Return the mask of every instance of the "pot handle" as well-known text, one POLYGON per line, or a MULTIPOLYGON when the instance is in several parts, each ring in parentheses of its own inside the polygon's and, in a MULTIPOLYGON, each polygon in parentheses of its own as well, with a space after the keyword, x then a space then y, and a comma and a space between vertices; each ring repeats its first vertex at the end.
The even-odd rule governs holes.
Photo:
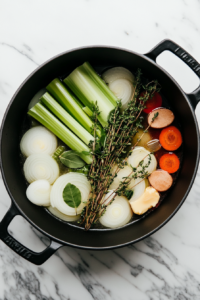
MULTIPOLYGON (((154 61, 156 61, 157 56, 163 52, 163 51, 168 50, 175 54, 178 57, 190 67, 199 78, 200 78, 200 64, 186 51, 178 45, 172 41, 170 40, 163 40, 157 45, 149 52, 145 55, 154 61)), ((189 98, 192 105, 194 109, 195 109, 197 105, 200 100, 200 84, 197 89, 191 93, 190 94, 186 94, 189 98)))
POLYGON ((43 251, 38 253, 31 250, 26 247, 20 243, 8 233, 8 227, 10 223, 15 216, 20 214, 18 210, 14 204, 12 203, 8 211, 1 222, 0 223, 0 239, 8 246, 14 251, 22 257, 34 264, 39 265, 43 264, 50 256, 54 254, 55 251, 61 247, 62 247, 62 245, 52 240, 51 241, 50 245, 44 250, 43 251))

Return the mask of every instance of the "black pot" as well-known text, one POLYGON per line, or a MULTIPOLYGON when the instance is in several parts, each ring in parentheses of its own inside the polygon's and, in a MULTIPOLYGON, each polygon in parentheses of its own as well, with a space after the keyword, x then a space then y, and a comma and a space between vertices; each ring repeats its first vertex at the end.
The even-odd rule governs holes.
POLYGON ((197 104, 200 99, 200 86, 191 94, 185 94, 179 86, 168 73, 155 63, 156 57, 165 50, 169 50, 175 54, 181 59, 200 77, 200 65, 185 51, 173 42, 169 40, 165 40, 144 56, 140 54, 118 48, 106 47, 89 47, 77 49, 63 53, 53 58, 45 63, 32 73, 21 85, 13 97, 7 109, 2 123, 0 140, 1 142, 1 169, 4 182, 12 201, 11 207, 0 224, 0 238, 12 249, 20 255, 31 262, 38 265, 44 262, 59 248, 64 245, 85 249, 100 250, 117 248, 137 242, 145 238, 156 231, 169 221, 178 210, 185 200, 192 186, 197 171, 199 160, 199 129, 194 111, 197 104), (181 170, 177 182, 170 192, 167 197, 157 209, 146 217, 135 223, 117 230, 101 231, 91 231, 87 232, 71 226, 58 220, 50 215, 42 208, 34 205, 26 199, 26 186, 24 178, 20 168, 19 159, 19 139, 21 128, 21 122, 26 112, 29 102, 36 92, 45 86, 53 79, 58 76, 63 76, 70 72, 85 61, 89 61, 98 71, 113 66, 123 66, 131 70, 139 67, 150 78, 157 78, 162 86, 162 91, 169 101, 175 113, 181 122, 184 144, 184 156, 181 170), (8 233, 7 228, 15 215, 21 215, 27 219, 34 227, 50 238, 51 242, 50 246, 41 253, 36 253, 25 247, 17 241, 8 233))

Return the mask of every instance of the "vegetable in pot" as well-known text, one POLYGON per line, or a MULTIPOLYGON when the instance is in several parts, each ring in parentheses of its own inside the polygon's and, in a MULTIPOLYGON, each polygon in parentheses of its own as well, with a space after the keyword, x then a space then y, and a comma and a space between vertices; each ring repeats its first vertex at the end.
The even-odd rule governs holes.
POLYGON ((177 150, 181 145, 182 143, 182 137, 181 133, 177 127, 173 126, 169 126, 169 127, 163 129, 160 134, 159 139, 161 144, 164 149, 171 151, 177 150))
POLYGON ((26 195, 29 200, 30 201, 35 204, 39 206, 49 206, 50 204, 50 195, 51 187, 49 181, 44 179, 40 179, 33 182, 29 185, 26 191, 26 195))
POLYGON ((166 171, 171 174, 177 172, 180 166, 180 161, 177 155, 173 153, 167 153, 169 154, 165 154, 161 157, 159 162, 160 168, 166 171))

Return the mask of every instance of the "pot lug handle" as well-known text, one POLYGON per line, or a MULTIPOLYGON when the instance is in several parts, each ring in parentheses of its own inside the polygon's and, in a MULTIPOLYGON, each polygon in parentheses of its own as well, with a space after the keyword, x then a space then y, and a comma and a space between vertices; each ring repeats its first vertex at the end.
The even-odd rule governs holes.
MULTIPOLYGON (((156 62, 156 60, 157 56, 163 52, 163 51, 168 50, 170 51, 178 57, 185 63, 189 66, 192 71, 200 78, 200 64, 186 51, 178 45, 172 41, 170 40, 163 40, 157 45, 149 52, 145 55, 151 59, 156 62)), ((190 94, 186 94, 190 101, 194 109, 195 109, 197 105, 200 100, 200 84, 197 89, 191 93, 190 94)))
POLYGON ((62 245, 52 240, 51 241, 50 245, 44 250, 43 251, 38 253, 31 250, 26 247, 20 243, 8 233, 8 227, 10 223, 15 216, 20 214, 18 210, 14 204, 12 203, 9 209, 3 219, 0 223, 0 239, 15 252, 30 262, 36 265, 40 265, 44 263, 49 257, 53 255, 55 251, 64 245, 62 245))

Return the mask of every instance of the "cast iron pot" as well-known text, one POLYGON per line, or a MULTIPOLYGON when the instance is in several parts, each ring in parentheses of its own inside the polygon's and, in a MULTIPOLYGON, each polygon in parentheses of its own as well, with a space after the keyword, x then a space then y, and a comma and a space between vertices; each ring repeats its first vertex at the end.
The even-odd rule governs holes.
POLYGON ((199 160, 199 131, 195 113, 195 108, 200 99, 200 86, 192 94, 185 94, 180 87, 167 72, 157 65, 155 61, 157 56, 165 50, 171 51, 181 59, 200 77, 200 66, 195 59, 175 43, 169 40, 164 40, 148 53, 144 55, 139 54, 119 48, 105 47, 89 47, 77 49, 63 53, 49 60, 33 72, 21 85, 13 97, 7 109, 2 123, 0 139, 0 151, 1 169, 4 183, 13 203, 0 224, 0 237, 10 248, 29 261, 38 265, 44 262, 59 248, 65 245, 71 246, 83 249, 99 250, 116 248, 135 243, 147 237, 159 229, 170 220, 184 202, 192 186, 197 171, 199 160), (26 188, 25 180, 21 171, 19 161, 19 139, 23 117, 26 113, 29 102, 36 92, 45 86, 57 76, 64 76, 80 65, 85 61, 89 61, 99 71, 112 66, 123 66, 131 70, 139 67, 150 78, 158 79, 162 87, 162 91, 169 101, 176 115, 179 119, 181 123, 184 143, 184 157, 180 173, 177 182, 161 205, 146 217, 135 223, 117 230, 111 230, 97 231, 91 230, 87 232, 62 222, 48 214, 45 210, 40 207, 34 205, 27 200, 25 192, 26 188), (52 240, 50 246, 40 253, 33 252, 21 244, 8 233, 8 227, 12 219, 17 215, 21 215, 27 219, 32 225, 52 240))

